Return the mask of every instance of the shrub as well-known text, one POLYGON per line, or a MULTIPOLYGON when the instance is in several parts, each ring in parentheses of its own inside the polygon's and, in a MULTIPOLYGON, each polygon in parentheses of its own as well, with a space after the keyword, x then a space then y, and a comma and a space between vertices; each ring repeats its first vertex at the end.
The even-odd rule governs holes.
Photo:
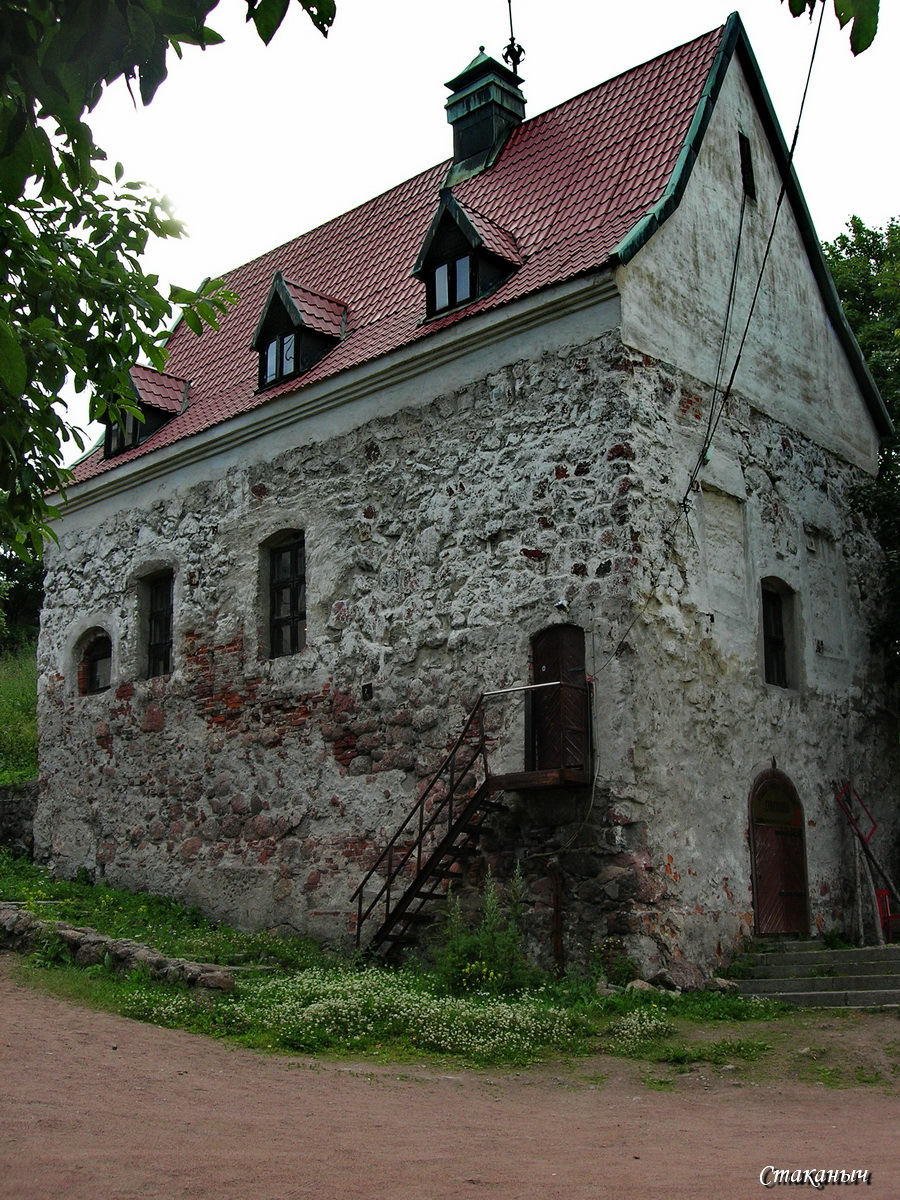
POLYGON ((604 976, 609 984, 615 986, 624 986, 641 975, 635 959, 625 954, 624 944, 619 937, 606 938, 599 947, 593 948, 592 953, 595 968, 604 976))
POLYGON ((508 901, 505 905, 495 881, 489 871, 485 883, 482 912, 477 922, 471 923, 464 917, 458 897, 451 891, 448 900, 448 912, 443 931, 443 943, 434 949, 435 971, 447 991, 454 995, 478 993, 495 996, 515 994, 535 981, 536 972, 527 962, 522 946, 518 922, 523 880, 517 868, 510 888, 508 901))
POLYGON ((15 653, 0 656, 0 784, 22 782, 36 777, 38 773, 36 708, 37 674, 34 646, 26 646, 15 653))

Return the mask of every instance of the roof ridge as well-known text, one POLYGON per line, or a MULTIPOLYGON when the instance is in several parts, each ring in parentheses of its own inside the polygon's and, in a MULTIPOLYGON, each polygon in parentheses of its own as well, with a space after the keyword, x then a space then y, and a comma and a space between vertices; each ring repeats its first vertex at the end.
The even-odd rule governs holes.
POLYGON ((138 362, 129 367, 129 371, 139 370, 150 371, 157 375, 182 382, 187 382, 187 377, 166 371, 162 371, 149 364, 138 362))
POLYGON ((303 230, 275 246, 254 256, 213 277, 224 278, 242 271, 288 247, 294 246, 300 239, 309 237, 321 230, 350 215, 377 202, 390 194, 406 187, 433 172, 441 179, 452 159, 448 157, 440 162, 411 175, 399 183, 380 192, 307 229, 303 230))
MULTIPOLYGON (((305 238, 355 212, 372 204, 433 172, 443 179, 452 160, 451 155, 439 162, 414 173, 402 181, 382 191, 287 239, 283 242, 215 276, 221 278, 234 274, 285 248, 293 245, 301 238, 305 238)), ((725 30, 724 24, 687 40, 679 45, 623 70, 540 112, 527 117, 512 133, 516 134, 523 129, 593 92, 658 60, 670 57, 686 47, 691 46, 725 30)))
POLYGON ((513 133, 531 123, 547 116, 580 100, 592 92, 596 91, 659 60, 669 58, 686 48, 716 35, 723 36, 727 24, 722 24, 696 36, 676 46, 652 56, 644 61, 617 73, 552 106, 528 117, 513 133))
MULTIPOLYGON (((721 30, 714 30, 626 70, 528 119, 514 131, 494 165, 446 197, 487 251, 519 265, 501 285, 453 312, 425 320, 424 286, 407 269, 439 206, 448 159, 416 173, 356 205, 225 272, 223 276, 242 297, 242 304, 223 318, 220 330, 196 339, 177 329, 168 342, 169 360, 162 376, 136 372, 140 380, 166 380, 163 392, 173 401, 174 379, 191 379, 191 405, 137 450, 132 457, 199 434, 261 406, 284 393, 320 383, 409 346, 432 333, 604 267, 635 221, 650 213, 667 186, 722 41, 721 30), (353 313, 347 335, 305 373, 259 393, 257 360, 250 341, 255 321, 270 301, 273 277, 282 279, 286 299, 309 312, 311 327, 335 325, 339 313, 353 313)), ((112 467, 97 456, 78 469, 77 480, 85 480, 112 467)), ((114 465, 131 461, 126 453, 114 465)))

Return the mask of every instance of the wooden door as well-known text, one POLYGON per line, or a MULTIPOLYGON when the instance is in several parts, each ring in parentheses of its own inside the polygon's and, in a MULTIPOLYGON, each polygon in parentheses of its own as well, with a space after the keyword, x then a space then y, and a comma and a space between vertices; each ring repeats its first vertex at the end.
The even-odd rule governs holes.
POLYGON ((779 771, 768 772, 755 784, 751 799, 751 828, 755 922, 756 934, 793 933, 809 933, 807 872, 803 828, 803 811, 790 780, 779 771))
POLYGON ((541 632, 532 641, 534 684, 558 684, 532 692, 529 749, 527 767, 530 771, 566 768, 584 771, 590 770, 590 708, 585 666, 584 632, 579 626, 557 625, 541 632))

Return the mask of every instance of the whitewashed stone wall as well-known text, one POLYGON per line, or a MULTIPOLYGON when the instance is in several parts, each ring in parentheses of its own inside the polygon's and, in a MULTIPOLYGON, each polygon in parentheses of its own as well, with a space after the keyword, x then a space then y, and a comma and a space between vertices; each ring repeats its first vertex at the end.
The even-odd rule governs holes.
MULTIPOLYGON (((704 393, 672 368, 629 350, 612 333, 575 347, 512 362, 474 383, 313 444, 298 442, 272 458, 161 495, 150 504, 60 526, 60 546, 50 548, 40 653, 43 793, 34 829, 37 853, 65 875, 84 867, 117 885, 169 893, 243 927, 287 927, 338 941, 352 929, 349 895, 453 740, 479 691, 527 683, 530 637, 562 618, 584 627, 593 686, 598 783, 592 794, 518 797, 485 846, 487 862, 503 877, 521 860, 529 886, 532 948, 550 960, 555 910, 569 957, 582 957, 607 936, 621 936, 647 966, 683 959, 706 967, 728 955, 751 921, 747 796, 754 776, 775 758, 797 786, 806 811, 814 919, 820 928, 843 923, 849 902, 847 850, 831 797, 852 750, 870 799, 885 802, 891 768, 882 698, 864 639, 874 550, 843 499, 857 469, 748 408, 733 408, 689 515, 668 532, 702 436, 704 393), (284 529, 304 529, 307 546, 309 645, 299 656, 265 658, 267 603, 260 584, 261 542, 284 529), (804 684, 790 694, 761 682, 757 584, 765 574, 781 575, 804 596, 804 684), (165 679, 140 679, 140 577, 163 566, 175 570, 175 669, 165 679), (113 640, 113 686, 103 694, 79 696, 76 675, 80 638, 101 627, 113 640)), ((509 704, 495 714, 497 769, 521 768, 521 712, 509 704)))

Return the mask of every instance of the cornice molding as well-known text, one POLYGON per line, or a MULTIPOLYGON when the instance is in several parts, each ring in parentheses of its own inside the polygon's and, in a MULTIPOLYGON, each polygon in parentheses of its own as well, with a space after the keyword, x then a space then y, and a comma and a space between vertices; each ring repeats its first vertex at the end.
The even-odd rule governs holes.
POLYGON ((424 375, 455 360, 619 296, 613 272, 605 271, 562 285, 451 326, 370 363, 276 399, 166 447, 67 489, 65 500, 50 498, 61 508, 61 518, 161 478, 168 477, 181 468, 212 460, 238 447, 303 421, 424 375))

